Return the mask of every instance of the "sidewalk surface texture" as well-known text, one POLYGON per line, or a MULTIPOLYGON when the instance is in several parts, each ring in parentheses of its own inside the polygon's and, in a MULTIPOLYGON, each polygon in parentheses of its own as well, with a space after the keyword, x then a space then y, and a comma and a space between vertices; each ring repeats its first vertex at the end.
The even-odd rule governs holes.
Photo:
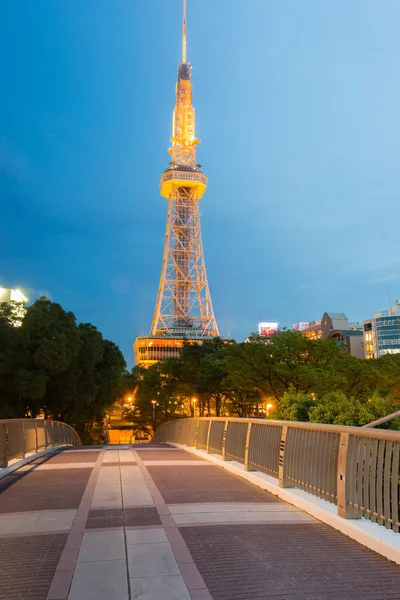
POLYGON ((41 457, 0 481, 0 600, 253 600, 400 600, 400 567, 265 491, 224 470, 180 449, 155 445, 74 448, 41 457))

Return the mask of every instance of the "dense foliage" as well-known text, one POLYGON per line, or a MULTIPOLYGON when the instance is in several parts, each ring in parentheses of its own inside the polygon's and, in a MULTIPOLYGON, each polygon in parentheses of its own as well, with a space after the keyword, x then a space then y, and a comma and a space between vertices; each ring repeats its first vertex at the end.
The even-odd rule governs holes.
POLYGON ((102 421, 105 411, 120 397, 125 361, 119 348, 113 343, 103 338, 101 333, 90 323, 77 323, 73 313, 64 311, 60 305, 42 297, 29 307, 20 326, 16 326, 16 306, 12 303, 0 305, 0 418, 35 417, 39 414, 69 423, 76 428, 83 440, 90 441, 93 425, 102 421))
MULTIPOLYGON (((267 339, 254 335, 245 343, 228 342, 217 339, 197 345, 185 344, 179 359, 169 359, 148 368, 135 367, 125 379, 125 393, 134 397, 134 404, 126 410, 125 417, 139 431, 150 431, 165 421, 187 415, 248 417, 253 416, 352 425, 362 425, 400 409, 400 355, 390 355, 377 360, 359 359, 351 356, 333 340, 312 340, 295 331, 283 331, 267 339), (154 414, 152 410, 151 400, 156 401, 154 414)), ((391 426, 396 427, 398 423, 392 422, 391 426)))

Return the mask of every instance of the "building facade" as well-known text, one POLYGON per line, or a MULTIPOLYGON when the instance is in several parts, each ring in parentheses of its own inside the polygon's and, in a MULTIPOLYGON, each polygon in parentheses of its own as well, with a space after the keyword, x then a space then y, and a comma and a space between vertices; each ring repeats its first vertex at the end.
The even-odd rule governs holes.
POLYGON ((376 313, 374 317, 363 322, 363 330, 366 358, 379 358, 388 354, 396 354, 400 353, 400 300, 397 300, 395 304, 387 310, 376 313))
POLYGON ((350 322, 344 313, 339 313, 325 312, 320 320, 304 323, 306 322, 296 323, 292 329, 300 330, 302 334, 311 339, 334 339, 340 344, 346 347, 348 353, 356 357, 361 358, 365 357, 363 328, 361 324, 356 322, 350 322))

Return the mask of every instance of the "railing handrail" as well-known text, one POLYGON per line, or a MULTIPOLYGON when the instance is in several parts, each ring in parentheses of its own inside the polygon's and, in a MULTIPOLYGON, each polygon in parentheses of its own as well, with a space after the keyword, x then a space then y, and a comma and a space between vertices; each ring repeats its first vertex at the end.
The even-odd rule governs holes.
POLYGON ((374 420, 374 421, 362 426, 364 428, 372 428, 377 426, 378 425, 383 424, 387 422, 396 418, 400 417, 400 410, 395 412, 380 418, 381 419, 374 420))
POLYGON ((0 419, 0 423, 4 423, 20 421, 29 422, 44 422, 55 423, 59 423, 68 427, 75 431, 72 426, 64 422, 52 419, 23 417, 25 418, 22 418, 0 419))
MULTIPOLYGON (((280 420, 276 420, 261 418, 222 417, 216 417, 186 417, 204 420, 250 423, 279 426, 284 426, 301 429, 307 429, 311 431, 323 431, 335 433, 347 433, 364 437, 386 439, 384 440, 400 441, 400 431, 394 430, 382 430, 368 429, 370 426, 361 426, 363 427, 315 423, 298 421, 280 420)), ((166 423, 172 423, 176 420, 171 420, 166 423)))

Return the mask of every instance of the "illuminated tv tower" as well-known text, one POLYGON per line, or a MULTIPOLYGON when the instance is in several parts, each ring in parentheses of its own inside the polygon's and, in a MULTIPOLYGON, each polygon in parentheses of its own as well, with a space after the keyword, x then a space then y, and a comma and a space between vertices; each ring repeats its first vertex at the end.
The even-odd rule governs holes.
POLYGON ((208 181, 196 159, 196 147, 201 141, 195 137, 195 112, 192 104, 191 65, 187 60, 186 15, 186 0, 184 0, 183 15, 182 58, 178 68, 178 80, 176 86, 176 100, 173 117, 173 131, 170 150, 171 162, 160 178, 160 195, 168 199, 168 212, 162 268, 155 310, 150 335, 137 338, 134 345, 135 360, 137 364, 150 364, 161 359, 178 356, 185 339, 192 342, 199 342, 219 335, 218 329, 213 309, 208 284, 202 245, 199 202, 205 192, 208 181))

